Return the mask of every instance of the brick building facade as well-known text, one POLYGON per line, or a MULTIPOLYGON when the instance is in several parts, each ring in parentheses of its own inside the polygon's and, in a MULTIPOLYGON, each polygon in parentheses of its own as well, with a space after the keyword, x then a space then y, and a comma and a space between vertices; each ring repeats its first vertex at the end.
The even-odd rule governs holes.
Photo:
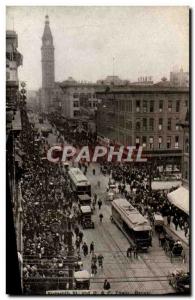
POLYGON ((183 145, 182 131, 178 123, 185 119, 189 98, 189 92, 188 88, 161 87, 155 85, 151 86, 133 86, 126 88, 116 88, 118 87, 108 88, 97 92, 97 97, 103 101, 98 105, 97 116, 97 135, 107 138, 116 143, 127 145, 139 145, 143 146, 144 152, 157 160, 166 158, 166 164, 170 164, 174 168, 181 168, 181 161, 183 145))
POLYGON ((96 90, 96 84, 82 82, 78 82, 71 78, 69 78, 69 79, 61 83, 60 86, 63 91, 62 100, 62 112, 65 117, 68 118, 72 119, 81 117, 83 115, 93 116, 97 106, 97 100, 95 92, 96 90))

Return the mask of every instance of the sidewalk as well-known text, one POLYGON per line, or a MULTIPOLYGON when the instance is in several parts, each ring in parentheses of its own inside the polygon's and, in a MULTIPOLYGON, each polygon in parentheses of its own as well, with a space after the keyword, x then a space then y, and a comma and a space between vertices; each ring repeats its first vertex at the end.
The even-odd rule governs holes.
POLYGON ((189 246, 189 234, 186 238, 185 235, 184 231, 179 228, 179 227, 178 225, 178 230, 175 230, 175 227, 173 223, 171 222, 170 226, 167 225, 167 219, 168 218, 164 217, 165 225, 166 229, 167 229, 171 232, 176 236, 177 236, 179 240, 181 240, 184 244, 185 242, 186 246, 189 246))

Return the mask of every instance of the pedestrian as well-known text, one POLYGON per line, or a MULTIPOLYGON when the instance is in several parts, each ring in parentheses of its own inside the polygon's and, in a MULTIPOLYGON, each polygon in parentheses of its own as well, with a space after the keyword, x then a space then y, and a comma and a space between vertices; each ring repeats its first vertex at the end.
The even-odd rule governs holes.
POLYGON ((167 225, 170 226, 171 220, 171 216, 169 214, 167 217, 167 225))
POLYGON ((80 240, 80 243, 82 243, 83 236, 83 232, 81 230, 78 235, 80 240))
POLYGON ((127 257, 131 257, 132 253, 132 249, 131 245, 130 245, 127 250, 127 257))
POLYGON ((90 245, 90 255, 92 253, 93 255, 94 251, 94 242, 92 241, 90 245))
POLYGON ((79 234, 79 230, 78 226, 76 226, 74 231, 76 236, 80 235, 79 234))
POLYGON ((133 249, 134 254, 134 258, 138 258, 138 247, 135 245, 133 249))
POLYGON ((81 252, 80 251, 80 238, 78 236, 75 242, 76 247, 77 251, 81 252))
POLYGON ((95 192, 94 197, 94 202, 96 206, 97 198, 97 194, 95 192))
POLYGON ((102 200, 100 199, 98 201, 98 205, 100 211, 102 204, 102 200))
POLYGON ((91 265, 91 271, 92 275, 98 274, 97 273, 97 265, 93 262, 91 265))
POLYGON ((108 280, 106 279, 105 278, 104 285, 103 286, 104 290, 108 290, 112 287, 111 286, 108 280))
POLYGON ((93 169, 93 175, 95 175, 95 169, 93 169))
POLYGON ((178 224, 178 219, 176 217, 175 221, 174 225, 175 223, 175 230, 177 231, 178 226, 179 222, 178 224))
POLYGON ((92 257, 91 262, 96 264, 97 262, 97 257, 95 253, 93 253, 92 257))
POLYGON ((187 237, 188 233, 188 226, 185 226, 184 229, 185 237, 187 237))
POLYGON ((103 262, 104 258, 102 254, 99 254, 97 260, 98 258, 98 261, 99 267, 103 268, 103 262))
POLYGON ((163 247, 164 242, 165 238, 165 236, 163 232, 160 232, 159 237, 159 246, 163 247))
POLYGON ((83 253, 85 257, 88 255, 88 247, 86 243, 85 241, 82 247, 83 253))
POLYGON ((103 214, 101 212, 99 215, 100 223, 102 223, 103 218, 103 214))

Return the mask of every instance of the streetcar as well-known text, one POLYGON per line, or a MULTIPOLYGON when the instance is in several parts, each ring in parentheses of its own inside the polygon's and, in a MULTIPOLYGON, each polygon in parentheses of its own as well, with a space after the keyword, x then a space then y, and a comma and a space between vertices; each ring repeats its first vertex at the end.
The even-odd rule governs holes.
POLYGON ((116 199, 112 201, 112 220, 121 230, 125 235, 129 241, 132 245, 137 247, 138 250, 143 251, 147 251, 150 246, 152 246, 152 229, 147 219, 142 216, 126 199, 116 199))
POLYGON ((79 168, 70 168, 69 172, 68 170, 69 179, 70 177, 71 186, 72 190, 78 195, 81 195, 86 194, 90 196, 91 196, 91 185, 87 178, 86 177, 83 173, 79 168))

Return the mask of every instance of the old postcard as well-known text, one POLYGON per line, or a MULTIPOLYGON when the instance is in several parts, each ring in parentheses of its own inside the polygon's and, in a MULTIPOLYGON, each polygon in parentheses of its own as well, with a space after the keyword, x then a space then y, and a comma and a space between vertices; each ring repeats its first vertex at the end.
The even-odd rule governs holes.
POLYGON ((190 295, 191 288, 190 259, 190 219, 191 213, 189 208, 190 176, 190 78, 189 71, 190 7, 162 7, 66 6, 8 6, 6 10, 6 96, 7 212, 7 294, 15 295, 190 295))

